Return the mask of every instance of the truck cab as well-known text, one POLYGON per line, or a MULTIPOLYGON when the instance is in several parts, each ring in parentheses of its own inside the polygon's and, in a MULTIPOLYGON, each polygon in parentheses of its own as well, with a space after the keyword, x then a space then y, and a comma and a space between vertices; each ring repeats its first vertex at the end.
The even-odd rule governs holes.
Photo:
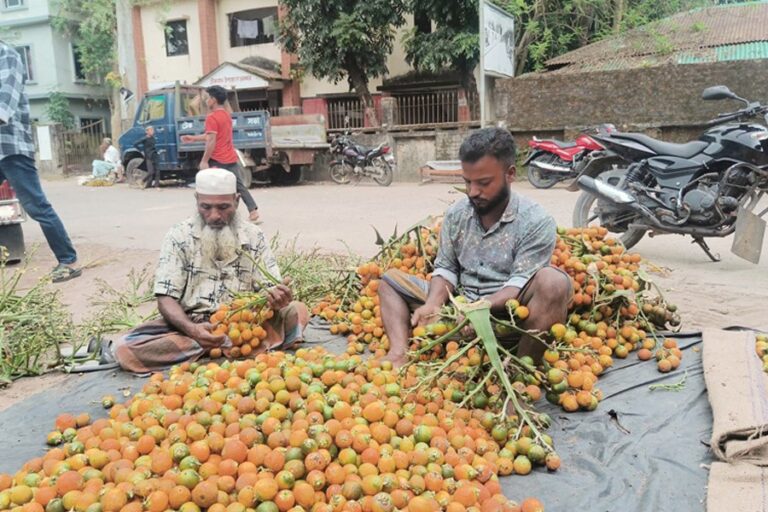
MULTIPOLYGON (((159 168, 161 179, 191 180, 196 172, 205 148, 204 142, 181 143, 181 136, 203 134, 207 110, 204 87, 177 84, 173 86, 150 91, 145 94, 137 110, 133 126, 119 138, 122 160, 129 183, 138 183, 147 174, 140 142, 148 125, 154 128, 159 168)), ((227 107, 231 111, 233 127, 233 142, 244 170, 244 183, 249 186, 254 178, 262 182, 287 184, 298 181, 304 168, 311 163, 318 152, 327 150, 324 118, 320 116, 292 116, 270 118, 269 112, 262 110, 239 112, 236 91, 231 91, 227 107), (273 140, 272 118, 278 126, 274 132, 278 140, 273 140)))

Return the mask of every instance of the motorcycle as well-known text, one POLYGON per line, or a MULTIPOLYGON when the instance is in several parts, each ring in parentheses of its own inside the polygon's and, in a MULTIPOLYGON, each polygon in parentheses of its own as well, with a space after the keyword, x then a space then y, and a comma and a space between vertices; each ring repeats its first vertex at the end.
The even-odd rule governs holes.
POLYGON ((575 227, 586 227, 597 221, 611 232, 619 233, 625 247, 630 248, 639 242, 645 234, 675 234, 690 235, 712 261, 720 261, 705 242, 705 237, 725 237, 735 233, 732 253, 758 264, 766 225, 764 218, 768 208, 758 212, 758 205, 768 190, 768 128, 761 124, 748 123, 749 119, 762 115, 768 124, 768 106, 741 98, 724 86, 706 88, 702 95, 703 100, 738 100, 745 106, 734 112, 721 114, 707 124, 711 127, 697 140, 682 144, 669 143, 636 133, 611 133, 594 138, 609 151, 610 168, 596 163, 583 169, 576 182, 582 191, 575 206, 573 220, 575 227))
MULTIPOLYGON (((559 182, 574 178, 578 175, 582 163, 591 152, 605 150, 591 135, 588 131, 578 135, 574 142, 566 142, 553 139, 539 139, 535 137, 527 143, 531 152, 523 164, 527 169, 528 181, 537 188, 545 189, 550 188, 559 182)), ((613 124, 602 124, 590 133, 597 134, 606 134, 617 131, 613 124)))
POLYGON ((330 150, 334 158, 330 165, 330 177, 336 184, 349 184, 353 178, 358 181, 365 176, 371 178, 378 184, 382 186, 388 186, 392 183, 395 164, 395 160, 390 147, 383 143, 373 148, 367 148, 354 142, 348 134, 344 133, 333 137, 330 144, 330 150))

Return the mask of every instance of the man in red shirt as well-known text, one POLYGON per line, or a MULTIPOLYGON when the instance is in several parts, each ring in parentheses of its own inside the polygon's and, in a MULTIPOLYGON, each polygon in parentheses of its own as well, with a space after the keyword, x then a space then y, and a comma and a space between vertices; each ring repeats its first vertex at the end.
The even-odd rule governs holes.
POLYGON ((239 159, 233 144, 233 138, 232 119, 230 113, 226 110, 227 92, 222 86, 211 86, 206 89, 207 95, 206 102, 210 112, 206 118, 204 135, 184 135, 180 138, 185 142, 205 141, 206 145, 204 153, 199 165, 199 169, 218 168, 225 169, 233 173, 237 179, 237 192, 243 200, 249 212, 249 220, 254 221, 259 219, 258 207, 249 191, 245 186, 242 179, 243 170, 239 163, 239 159))

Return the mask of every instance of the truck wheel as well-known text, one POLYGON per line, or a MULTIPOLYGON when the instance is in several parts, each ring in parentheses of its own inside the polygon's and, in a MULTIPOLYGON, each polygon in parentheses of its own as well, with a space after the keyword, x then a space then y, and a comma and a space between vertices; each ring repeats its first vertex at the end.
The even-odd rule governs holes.
POLYGON ((303 165, 291 165, 290 168, 290 172, 284 174, 282 184, 287 185, 293 185, 297 184, 302 181, 303 175, 303 165))
POLYGON ((291 166, 289 171, 287 173, 282 165, 272 165, 269 170, 268 174, 271 184, 278 186, 292 185, 298 183, 301 178, 301 171, 300 166, 291 166))
POLYGON ((126 166, 125 175, 129 186, 134 187, 140 187, 147 175, 147 171, 141 167, 145 159, 138 157, 131 159, 126 166))

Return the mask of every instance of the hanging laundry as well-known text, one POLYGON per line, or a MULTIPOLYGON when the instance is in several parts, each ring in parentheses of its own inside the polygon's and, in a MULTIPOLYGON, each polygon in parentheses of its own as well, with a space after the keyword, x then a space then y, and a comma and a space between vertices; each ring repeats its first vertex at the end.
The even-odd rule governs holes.
POLYGON ((245 39, 257 39, 260 33, 258 20, 243 20, 237 19, 237 31, 238 37, 245 39))
POLYGON ((267 37, 274 36, 277 34, 277 15, 271 15, 266 17, 262 19, 263 23, 264 33, 267 37))

